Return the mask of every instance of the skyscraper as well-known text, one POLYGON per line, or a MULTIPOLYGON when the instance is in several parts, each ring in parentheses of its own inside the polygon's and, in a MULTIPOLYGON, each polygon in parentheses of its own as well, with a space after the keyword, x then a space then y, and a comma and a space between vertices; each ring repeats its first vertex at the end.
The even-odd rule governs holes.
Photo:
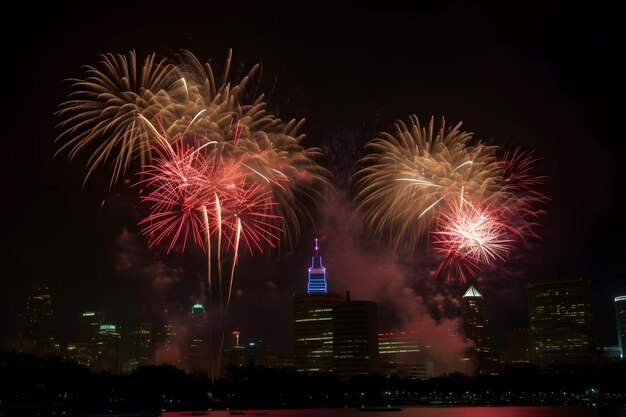
POLYGON ((114 373, 119 373, 120 371, 121 360, 120 356, 121 340, 120 327, 114 324, 106 323, 100 325, 97 341, 97 354, 94 366, 95 370, 100 371, 108 371, 114 373))
POLYGON ((626 355, 626 295, 624 296, 619 296, 615 298, 615 303, 617 323, 618 335, 618 342, 620 350, 620 356, 623 360, 626 355))
POLYGON ((378 362, 377 317, 377 304, 372 301, 350 301, 348 292, 346 302, 335 304, 332 311, 333 333, 334 372, 340 379, 350 380, 352 376, 370 374, 377 372, 378 362))
POLYGON ((316 238, 311 267, 308 271, 307 293, 294 295, 294 364, 297 371, 307 373, 333 373, 333 306, 344 299, 340 295, 327 292, 327 287, 325 273, 322 263, 318 242, 316 238))
POLYGON ((311 266, 308 270, 308 293, 327 293, 326 271, 323 265, 318 243, 318 239, 315 239, 315 248, 314 253, 312 257, 311 266))
POLYGON ((294 357, 294 366, 298 372, 311 373, 333 373, 333 307, 338 303, 343 301, 343 297, 337 294, 329 293, 312 293, 294 295, 294 334, 295 338, 294 357))
POLYGON ((463 296, 461 302, 462 310, 463 328, 466 339, 474 342, 474 348, 476 352, 486 353, 490 351, 491 345, 488 327, 488 321, 486 316, 484 300, 482 294, 478 292, 474 286, 470 286, 463 296))
POLYGON ((20 336, 20 350, 31 353, 41 355, 48 355, 58 353, 58 345, 55 341, 54 322, 54 314, 52 300, 47 286, 34 286, 33 291, 26 301, 26 308, 20 336))
POLYGON ((76 362, 91 368, 95 369, 100 365, 97 360, 99 353, 99 347, 98 343, 100 327, 104 320, 104 316, 103 312, 85 311, 79 315, 79 330, 80 336, 79 341, 68 344, 66 351, 65 357, 76 362))
POLYGON ((102 312, 88 311, 83 311, 80 316, 80 332, 81 342, 86 343, 90 342, 95 343, 100 329, 100 325, 104 322, 104 315, 102 312))
POLYGON ((194 372, 203 374, 207 374, 209 365, 209 333, 207 312, 202 304, 197 303, 193 305, 190 317, 187 352, 187 366, 194 372))
POLYGON ((153 345, 152 325, 149 323, 136 323, 124 336, 124 358, 122 364, 122 373, 130 373, 135 370, 138 366, 146 365, 152 357, 153 345))
POLYGON ((581 280, 534 284, 528 284, 528 292, 531 359, 541 366, 560 365, 586 365, 594 362, 594 348, 591 303, 591 296, 590 281, 581 280))

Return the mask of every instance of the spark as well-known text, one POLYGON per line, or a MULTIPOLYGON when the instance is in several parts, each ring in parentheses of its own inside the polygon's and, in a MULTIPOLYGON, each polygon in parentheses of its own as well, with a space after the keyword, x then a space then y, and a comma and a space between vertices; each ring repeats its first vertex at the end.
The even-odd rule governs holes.
POLYGON ((443 188, 441 185, 435 184, 429 181, 419 180, 421 179, 405 178, 399 178, 395 180, 398 181, 403 181, 410 182, 417 185, 421 185, 435 187, 443 188))
POLYGON ((444 269, 455 270, 461 279, 465 280, 464 271, 468 271, 472 274, 495 261, 506 261, 513 243, 511 226, 501 216, 501 210, 477 206, 462 198, 458 203, 446 211, 442 211, 437 221, 437 227, 432 233, 434 251, 444 255, 443 260, 437 270, 437 274, 444 269))

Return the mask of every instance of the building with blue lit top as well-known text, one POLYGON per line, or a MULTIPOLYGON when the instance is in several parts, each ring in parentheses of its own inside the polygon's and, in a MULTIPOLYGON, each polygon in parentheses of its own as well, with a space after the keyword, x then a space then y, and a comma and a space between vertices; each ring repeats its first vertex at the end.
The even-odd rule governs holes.
POLYGON ((307 293, 327 293, 326 270, 322 263, 322 259, 319 248, 318 239, 315 239, 315 249, 312 258, 311 262, 311 266, 308 270, 308 282, 307 293))
POLYGON ((311 266, 308 270, 307 293, 294 295, 294 364, 297 371, 305 373, 333 373, 333 306, 337 303, 343 301, 343 297, 337 294, 329 293, 326 280, 326 271, 322 264, 318 240, 316 240, 311 266))

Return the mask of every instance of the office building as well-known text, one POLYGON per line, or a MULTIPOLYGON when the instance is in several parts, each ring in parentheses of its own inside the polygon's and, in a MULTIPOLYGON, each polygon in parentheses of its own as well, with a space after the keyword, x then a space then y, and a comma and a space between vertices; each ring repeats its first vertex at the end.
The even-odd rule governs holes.
POLYGON ((97 351, 94 363, 94 369, 97 371, 107 371, 113 373, 119 373, 121 369, 121 359, 120 355, 121 351, 121 331, 120 327, 114 324, 106 323, 100 324, 100 326, 97 338, 97 351))
MULTIPOLYGON (((294 353, 293 364, 297 372, 313 374, 324 373, 335 373, 345 381, 355 375, 375 373, 377 369, 377 303, 366 301, 351 301, 348 293, 346 299, 338 294, 329 292, 326 277, 326 270, 323 265, 319 243, 316 238, 310 269, 308 268, 307 293, 294 295, 294 353)), ((280 361, 286 365, 291 364, 287 357, 280 361)))
POLYGON ((100 329, 100 325, 104 323, 104 315, 102 312, 90 311, 85 311, 80 314, 80 338, 81 342, 86 343, 95 343, 100 329))
POLYGON ((337 294, 329 293, 312 293, 309 294, 294 295, 294 334, 295 338, 294 357, 294 364, 297 371, 307 373, 333 373, 333 308, 338 303, 343 302, 343 297, 337 294))
POLYGON ((370 301, 351 301, 348 293, 346 302, 335 304, 332 311, 333 333, 333 351, 334 361, 333 365, 334 373, 340 379, 349 381, 352 376, 372 374, 377 372, 378 365, 377 314, 377 303, 370 301))
POLYGON ((91 369, 95 369, 95 362, 97 354, 97 347, 96 343, 89 343, 75 342, 67 345, 65 356, 65 359, 76 362, 91 369))
POLYGON ((69 360, 74 361, 95 370, 99 364, 97 360, 99 353, 98 336, 99 338, 100 327, 104 321, 104 316, 102 312, 89 311, 85 311, 79 314, 79 338, 77 342, 69 343, 66 348, 64 357, 69 360))
POLYGON ((312 264, 308 270, 307 293, 294 295, 294 366, 298 372, 309 373, 333 373, 333 308, 335 304, 343 301, 343 297, 337 294, 329 293, 326 281, 326 272, 323 266, 318 242, 316 238, 312 264))
POLYGON ((486 315, 484 299, 481 293, 478 292, 474 286, 470 286, 461 298, 462 320, 464 333, 467 340, 473 342, 475 351, 481 353, 488 353, 491 349, 491 345, 488 324, 488 320, 486 315))
POLYGON ((388 332, 378 333, 378 344, 380 371, 383 375, 392 376, 397 376, 401 378, 421 379, 425 380, 435 375, 435 363, 430 352, 430 346, 423 343, 417 332, 409 330, 404 331, 388 332))
POLYGON ((59 353, 59 346, 55 339, 54 322, 54 313, 51 295, 47 286, 33 286, 32 293, 27 297, 26 306, 19 338, 19 350, 25 352, 40 355, 53 355, 59 353))
POLYGON ((149 323, 138 323, 134 325, 125 333, 123 342, 124 348, 124 358, 122 364, 122 373, 130 373, 140 366, 147 365, 151 359, 153 354, 153 344, 152 325, 149 323))
POLYGON ((193 372, 201 374, 207 374, 209 367, 209 326, 207 312, 202 304, 197 303, 192 306, 189 323, 187 351, 186 358, 187 365, 193 372))
POLYGON ((589 281, 582 280, 532 284, 528 284, 528 295, 531 348, 530 356, 538 364, 544 367, 554 365, 591 365, 595 362, 592 313, 591 306, 591 290, 589 281))

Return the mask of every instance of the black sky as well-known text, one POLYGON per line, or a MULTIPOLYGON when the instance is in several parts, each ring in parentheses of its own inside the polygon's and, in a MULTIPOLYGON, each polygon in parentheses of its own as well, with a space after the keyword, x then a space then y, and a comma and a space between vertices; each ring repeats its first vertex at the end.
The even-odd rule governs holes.
MULTIPOLYGON (((521 277, 503 299, 496 281, 486 286, 496 329, 525 325, 524 283, 583 277, 592 280, 600 343, 615 343, 612 297, 626 291, 622 257, 625 252, 623 210, 619 205, 625 185, 620 66, 622 28, 618 12, 610 5, 595 1, 578 7, 570 4, 477 5, 469 2, 437 2, 436 6, 407 5, 400 1, 323 3, 273 2, 137 2, 63 5, 53 2, 39 8, 25 2, 11 18, 19 28, 13 32, 3 26, 2 128, 2 259, 0 281, 0 334, 4 340, 16 331, 15 318, 33 281, 50 284, 57 307, 62 339, 72 338, 70 324, 80 308, 105 309, 115 321, 154 310, 156 306, 193 301, 199 292, 193 254, 166 257, 145 249, 145 242, 135 235, 138 212, 132 192, 122 186, 110 191, 98 179, 82 187, 83 165, 53 157, 56 119, 52 115, 69 91, 65 78, 81 75, 80 65, 95 64, 101 52, 125 53, 134 48, 140 57, 152 52, 168 57, 181 47, 220 65, 229 47, 234 49, 235 62, 248 66, 263 62, 262 91, 271 92, 270 108, 284 118, 306 117, 307 145, 328 147, 346 156, 328 159, 336 173, 358 157, 358 149, 377 131, 390 129, 393 121, 415 113, 422 120, 443 115, 451 122, 464 121, 464 127, 496 145, 532 148, 543 158, 539 170, 552 178, 546 190, 553 200, 544 230, 544 237, 519 265, 521 277), (132 251, 133 266, 120 267, 120 256, 132 251), (511 308, 501 307, 501 300, 514 300, 511 308)), ((257 294, 236 306, 234 316, 246 330, 280 340, 278 333, 260 321, 289 325, 290 294, 303 288, 310 244, 305 239, 292 256, 258 257, 241 268, 242 288, 244 294, 257 294)), ((330 266, 333 262, 332 253, 325 255, 330 266)), ((308 229, 305 238, 318 232, 308 229)))

